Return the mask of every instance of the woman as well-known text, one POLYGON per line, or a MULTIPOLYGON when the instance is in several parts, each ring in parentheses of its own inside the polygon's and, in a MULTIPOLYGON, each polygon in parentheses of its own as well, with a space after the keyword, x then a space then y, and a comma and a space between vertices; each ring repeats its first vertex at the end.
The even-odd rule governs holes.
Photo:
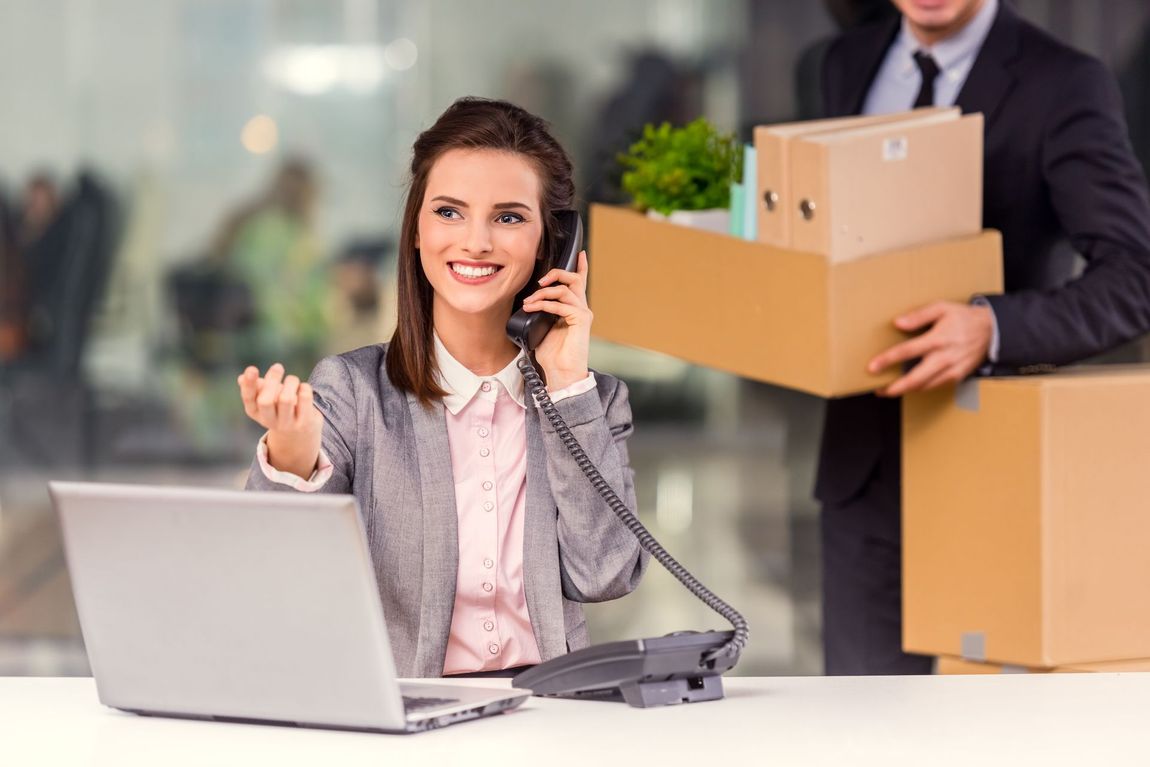
MULTIPOLYGON (((515 363, 520 352, 504 333, 513 305, 556 236, 553 212, 574 206, 571 162, 542 120, 507 102, 467 98, 454 103, 414 144, 412 175, 402 223, 398 273, 398 326, 390 342, 323 359, 305 384, 276 363, 262 376, 251 366, 238 378, 246 413, 265 428, 247 487, 355 494, 361 507, 399 675, 506 674, 589 644, 581 603, 615 599, 635 589, 647 562, 637 542, 596 494, 529 397, 515 363)), ((632 428, 626 387, 618 379, 587 370, 591 315, 586 299, 587 258, 582 252, 577 273, 552 270, 540 278, 522 308, 560 317, 535 353, 553 401, 603 475, 631 507, 635 497, 625 444, 632 428)))

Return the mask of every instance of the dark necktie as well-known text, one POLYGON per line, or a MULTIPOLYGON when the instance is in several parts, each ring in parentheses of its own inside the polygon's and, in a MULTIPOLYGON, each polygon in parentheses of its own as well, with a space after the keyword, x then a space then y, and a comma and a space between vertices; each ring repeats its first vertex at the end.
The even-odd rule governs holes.
POLYGON ((912 55, 920 71, 922 78, 921 87, 913 104, 914 108, 934 106, 934 83, 940 72, 940 68, 934 58, 928 53, 917 51, 912 55))

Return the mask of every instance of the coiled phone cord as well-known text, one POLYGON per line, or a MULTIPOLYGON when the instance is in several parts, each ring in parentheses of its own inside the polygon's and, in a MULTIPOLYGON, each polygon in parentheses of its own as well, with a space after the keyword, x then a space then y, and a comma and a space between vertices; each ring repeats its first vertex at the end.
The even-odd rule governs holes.
POLYGON ((706 587, 666 551, 616 494, 580 445, 547 393, 546 387, 528 354, 519 357, 517 365, 531 393, 546 417, 581 470, 601 497, 630 531, 639 540, 641 547, 649 553, 693 594, 734 626, 734 634, 727 642, 710 653, 706 660, 710 661, 725 655, 737 658, 748 641, 749 630, 745 617, 706 587))

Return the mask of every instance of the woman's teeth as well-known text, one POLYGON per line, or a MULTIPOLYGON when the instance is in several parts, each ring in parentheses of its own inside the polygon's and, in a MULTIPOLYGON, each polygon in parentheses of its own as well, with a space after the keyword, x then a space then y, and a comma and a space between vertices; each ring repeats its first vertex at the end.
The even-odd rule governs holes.
POLYGON ((452 263, 451 267, 454 272, 463 276, 475 278, 489 276, 495 273, 499 268, 495 266, 491 266, 477 267, 452 263))

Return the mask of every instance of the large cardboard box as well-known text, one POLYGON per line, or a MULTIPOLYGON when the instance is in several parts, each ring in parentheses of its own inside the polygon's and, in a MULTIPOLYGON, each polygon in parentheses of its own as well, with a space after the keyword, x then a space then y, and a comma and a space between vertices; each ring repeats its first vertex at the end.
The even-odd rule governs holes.
POLYGON ((837 262, 944 239, 973 235, 982 228, 983 119, 979 113, 959 117, 952 111, 941 112, 893 123, 799 137, 790 148, 791 193, 798 206, 792 210, 791 248, 822 254, 837 262))
POLYGON ((1150 501, 1146 480, 1150 460, 1150 366, 1084 368, 1055 375, 973 380, 961 387, 907 396, 903 406, 903 537, 904 647, 909 651, 1025 666, 1050 667, 1150 657, 1150 555, 1150 501))
POLYGON ((698 364, 825 397, 835 397, 871 391, 895 380, 897 372, 869 375, 865 366, 874 355, 908 337, 892 325, 898 314, 938 299, 966 301, 974 294, 1002 291, 1001 238, 994 231, 838 264, 816 254, 797 252, 654 220, 628 209, 593 204, 590 219, 590 299, 595 318, 592 332, 603 339, 665 353, 698 364))
POLYGON ((1144 659, 1064 666, 1053 668, 1031 667, 973 661, 947 656, 937 657, 936 673, 940 675, 969 675, 992 674, 1027 673, 1133 673, 1150 671, 1150 660, 1144 659))
POLYGON ((794 140, 802 137, 902 121, 940 112, 949 112, 956 117, 961 111, 954 107, 927 107, 907 112, 887 114, 854 116, 758 126, 753 131, 756 162, 755 208, 757 212, 757 240, 784 249, 792 246, 791 231, 794 219, 801 215, 797 198, 792 195, 790 148, 794 140))

